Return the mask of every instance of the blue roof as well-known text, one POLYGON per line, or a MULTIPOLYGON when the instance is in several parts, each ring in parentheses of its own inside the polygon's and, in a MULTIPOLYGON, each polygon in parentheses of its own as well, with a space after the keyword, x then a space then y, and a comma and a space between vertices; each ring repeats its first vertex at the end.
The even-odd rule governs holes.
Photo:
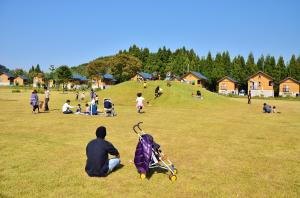
POLYGON ((198 72, 192 71, 189 72, 191 73, 197 77, 201 79, 207 80, 209 79, 202 74, 198 72))
POLYGON ((87 78, 86 77, 79 74, 72 74, 72 79, 77 80, 83 81, 87 81, 87 78))
POLYGON ((30 79, 26 76, 24 75, 20 75, 18 76, 24 80, 28 80, 30 79))
POLYGON ((113 80, 111 81, 116 81, 113 76, 112 74, 104 74, 103 77, 104 79, 113 80))
POLYGON ((142 72, 137 73, 143 78, 146 79, 152 79, 152 75, 148 73, 142 72))
POLYGON ((6 75, 10 78, 15 78, 15 76, 9 72, 7 72, 3 71, 2 73, 6 75))

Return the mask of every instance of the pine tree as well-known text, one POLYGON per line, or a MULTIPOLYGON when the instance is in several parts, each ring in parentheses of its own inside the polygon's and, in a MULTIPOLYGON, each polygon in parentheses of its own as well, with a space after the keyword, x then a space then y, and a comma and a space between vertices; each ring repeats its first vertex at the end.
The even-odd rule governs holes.
POLYGON ((263 71, 264 73, 264 59, 265 59, 263 55, 260 55, 262 56, 258 59, 257 64, 257 68, 259 71, 263 71))
POLYGON ((287 72, 283 57, 281 55, 278 59, 277 63, 273 70, 272 71, 272 76, 274 79, 274 92, 275 96, 278 96, 279 92, 279 82, 284 79, 287 75, 287 72))
MULTIPOLYGON (((295 54, 294 56, 293 54, 289 62, 288 68, 289 76, 298 80, 300 79, 300 60, 297 61, 295 54)), ((299 57, 298 58, 299 60, 299 57)))
POLYGON ((246 64, 246 72, 247 76, 248 76, 252 75, 258 71, 258 68, 256 64, 255 65, 254 57, 252 53, 251 52, 248 56, 246 64))
POLYGON ((38 73, 42 73, 41 68, 40 70, 40 65, 38 63, 35 69, 35 72, 38 73))

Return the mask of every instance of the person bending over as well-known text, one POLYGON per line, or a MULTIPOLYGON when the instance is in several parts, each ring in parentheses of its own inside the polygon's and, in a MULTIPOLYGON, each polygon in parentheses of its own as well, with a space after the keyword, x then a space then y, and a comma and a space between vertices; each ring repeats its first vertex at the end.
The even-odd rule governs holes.
POLYGON ((106 176, 114 170, 112 169, 114 169, 120 165, 120 156, 118 150, 109 142, 105 140, 106 132, 106 128, 103 126, 101 126, 97 128, 96 133, 97 138, 89 142, 86 148, 86 153, 87 159, 86 163, 85 170, 88 175, 92 177, 102 177, 106 176), (108 159, 108 154, 115 156, 114 158, 108 159))
POLYGON ((272 111, 272 107, 269 105, 265 103, 263 105, 263 112, 266 113, 271 113, 272 111))
POLYGON ((64 104, 62 108, 62 112, 65 114, 71 114, 74 112, 70 109, 75 107, 71 106, 70 105, 70 100, 67 100, 65 104, 64 104))

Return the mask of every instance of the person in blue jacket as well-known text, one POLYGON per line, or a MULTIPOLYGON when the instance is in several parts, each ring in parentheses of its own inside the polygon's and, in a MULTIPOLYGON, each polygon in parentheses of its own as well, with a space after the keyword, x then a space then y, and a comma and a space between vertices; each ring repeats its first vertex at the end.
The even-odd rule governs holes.
POLYGON ((96 133, 97 138, 89 142, 86 148, 87 161, 86 162, 85 170, 88 175, 92 177, 104 177, 111 173, 114 169, 120 165, 120 155, 118 151, 113 145, 113 144, 105 140, 106 132, 106 128, 103 126, 101 126, 97 128, 96 133), (115 156, 114 158, 110 159, 108 159, 108 154, 115 156))

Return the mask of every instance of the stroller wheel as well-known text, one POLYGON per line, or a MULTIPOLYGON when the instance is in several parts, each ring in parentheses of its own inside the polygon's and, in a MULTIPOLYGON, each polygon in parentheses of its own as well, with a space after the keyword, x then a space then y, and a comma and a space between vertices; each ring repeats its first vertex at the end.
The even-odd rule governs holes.
POLYGON ((172 182, 175 182, 177 180, 177 176, 175 175, 170 175, 169 178, 172 182))
POLYGON ((175 174, 179 173, 178 172, 178 171, 175 167, 173 170, 174 175, 175 174))
POLYGON ((145 173, 141 173, 140 176, 140 177, 142 180, 146 178, 146 174, 145 173))

